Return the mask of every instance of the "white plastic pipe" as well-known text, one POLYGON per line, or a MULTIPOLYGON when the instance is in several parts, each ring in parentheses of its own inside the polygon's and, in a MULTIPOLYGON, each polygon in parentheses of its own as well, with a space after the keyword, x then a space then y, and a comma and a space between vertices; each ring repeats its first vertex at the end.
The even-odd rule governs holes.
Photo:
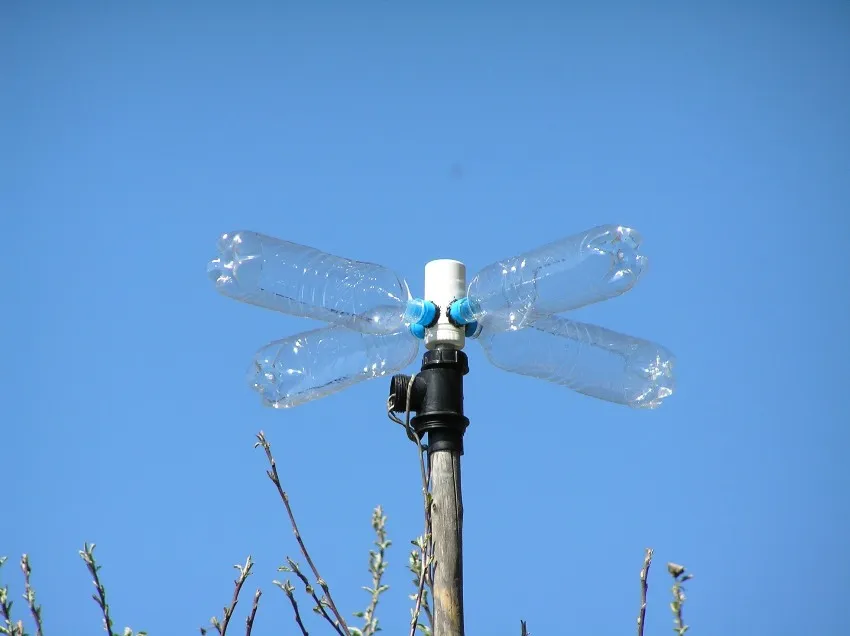
POLYGON ((454 327, 448 320, 448 309, 451 302, 456 299, 463 298, 466 294, 466 269, 463 263, 455 260, 447 259, 438 259, 426 264, 425 271, 424 298, 437 304, 440 309, 440 315, 437 324, 425 331, 425 345, 427 349, 435 349, 439 345, 449 345, 457 349, 462 349, 465 344, 465 327, 454 327))

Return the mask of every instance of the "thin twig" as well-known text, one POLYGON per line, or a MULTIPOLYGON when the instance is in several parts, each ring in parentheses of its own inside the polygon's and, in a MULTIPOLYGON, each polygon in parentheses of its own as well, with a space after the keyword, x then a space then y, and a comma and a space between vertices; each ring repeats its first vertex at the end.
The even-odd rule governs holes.
MULTIPOLYGON (((17 623, 12 623, 11 614, 11 609, 13 602, 8 600, 8 587, 3 586, 0 590, 0 616, 2 616, 6 625, 5 627, 0 626, 0 634, 7 634, 10 636, 26 636, 24 630, 23 623, 20 619, 17 623)), ((0 561, 0 566, 5 560, 5 556, 0 561)))
POLYGON ((250 576, 253 565, 252 559, 249 555, 244 566, 236 563, 233 567, 239 571, 239 576, 234 582, 234 593, 230 605, 224 608, 224 614, 221 624, 215 619, 211 622, 218 632, 220 636, 225 636, 228 627, 234 611, 239 600, 239 596, 246 579, 250 576))
MULTIPOLYGON (((417 549, 410 552, 408 569, 414 574, 413 584, 416 592, 408 597, 416 602, 419 598, 420 583, 423 586, 421 596, 420 611, 425 613, 429 625, 433 627, 433 615, 429 605, 428 596, 428 591, 425 586, 431 585, 430 576, 430 568, 423 568, 422 560, 424 538, 420 537, 411 542, 417 549), (424 581, 422 578, 424 574, 424 581)), ((421 626, 420 622, 417 626, 421 626)))
POLYGON ((21 568, 24 575, 25 583, 25 592, 24 597, 27 602, 29 608, 36 626, 36 636, 43 636, 42 616, 41 615, 42 610, 41 606, 37 605, 35 601, 35 593, 31 585, 31 568, 28 555, 24 553, 21 558, 21 568))
MULTIPOLYGON (((430 567, 426 568, 425 587, 423 591, 423 597, 421 609, 425 614, 429 625, 433 630, 434 620, 433 613, 429 601, 428 591, 431 590, 431 597, 433 597, 433 573, 434 569, 433 564, 434 559, 432 554, 433 544, 429 544, 429 551, 428 555, 430 567)), ((430 537, 431 526, 429 518, 428 532, 430 537)))
MULTIPOLYGON (((429 625, 433 626, 434 620, 432 611, 428 602, 427 596, 424 596, 423 599, 422 608, 428 620, 429 625)), ((426 581, 426 585, 432 586, 431 576, 429 574, 426 581)))
POLYGON ((667 568, 674 580, 672 591, 673 599, 670 604, 671 610, 674 616, 674 630, 679 636, 683 636, 688 631, 689 627, 684 624, 682 608, 686 600, 683 585, 685 582, 693 578, 692 574, 687 573, 684 566, 673 563, 668 563, 667 568))
MULTIPOLYGON (((10 636, 25 636, 23 622, 19 620, 16 624, 12 622, 11 613, 11 609, 13 602, 8 599, 8 587, 4 586, 0 588, 0 615, 5 623, 5 627, 0 625, 0 634, 7 634, 10 636)), ((6 557, 0 557, 0 568, 6 560, 6 557)))
POLYGON ((653 554, 653 548, 646 548, 644 560, 640 573, 641 595, 641 602, 637 622, 637 636, 644 636, 645 619, 647 604, 648 580, 648 576, 653 554))
MULTIPOLYGON (((10 634, 13 626, 11 620, 11 613, 12 601, 8 600, 8 586, 0 587, 0 614, 6 624, 5 629, 9 630, 10 634)), ((0 557, 0 569, 8 558, 4 556, 5 557, 0 557)))
POLYGON ((371 593, 370 602, 366 610, 356 614, 364 619, 364 625, 362 631, 362 636, 373 636, 376 632, 380 631, 379 622, 375 615, 381 594, 389 587, 382 585, 382 579, 387 567, 385 556, 386 550, 390 547, 392 542, 387 539, 386 526, 386 517, 381 506, 377 506, 373 512, 372 519, 372 526, 376 534, 376 539, 374 543, 378 550, 369 550, 369 569, 372 576, 372 587, 365 589, 371 593))
POLYGON ((305 546, 299 531, 287 494, 283 489, 279 477, 275 460, 271 452, 269 443, 261 430, 257 437, 258 441, 254 447, 261 446, 264 450, 271 467, 267 474, 275 485, 286 508, 295 536, 300 548, 327 600, 328 605, 346 634, 349 631, 345 622, 332 599, 328 585, 319 573, 305 546))
POLYGON ((252 606, 251 611, 249 615, 246 619, 246 636, 251 636, 254 621, 256 613, 258 609, 259 601, 262 594, 262 591, 258 588, 255 593, 252 606))
POLYGON ((521 620, 521 636, 529 636, 529 634, 527 630, 527 626, 526 622, 521 620))
POLYGON ((302 622, 298 606, 293 593, 294 588, 289 580, 282 583, 275 581, 273 583, 282 589, 287 596, 292 606, 296 623, 298 624, 303 636, 309 636, 309 634, 302 622))
POLYGON ((104 631, 110 636, 113 634, 112 630, 113 622, 110 615, 109 608, 106 597, 106 591, 99 578, 98 573, 101 567, 97 565, 94 556, 94 551, 96 544, 92 544, 84 543, 84 550, 78 552, 84 561, 91 576, 97 593, 92 595, 92 597, 101 609, 103 616, 104 631))
MULTIPOLYGON (((0 626, 0 633, 12 636, 25 636, 23 622, 19 620, 16 624, 12 622, 11 614, 11 610, 13 603, 8 597, 8 587, 4 586, 0 588, 0 613, 5 623, 5 627, 0 626)), ((0 568, 4 564, 7 559, 6 557, 0 557, 0 568)))
POLYGON ((415 606, 412 615, 409 636, 414 636, 418 623, 418 619, 421 609, 423 596, 424 584, 426 573, 427 565, 423 563, 417 590, 415 606))
POLYGON ((289 566, 281 566, 278 571, 285 571, 294 573, 302 582, 305 587, 305 592, 312 597, 316 604, 314 611, 322 616, 335 630, 341 636, 345 636, 339 625, 330 616, 325 609, 326 604, 319 598, 309 580, 300 569, 299 564, 289 557, 286 557, 289 566))

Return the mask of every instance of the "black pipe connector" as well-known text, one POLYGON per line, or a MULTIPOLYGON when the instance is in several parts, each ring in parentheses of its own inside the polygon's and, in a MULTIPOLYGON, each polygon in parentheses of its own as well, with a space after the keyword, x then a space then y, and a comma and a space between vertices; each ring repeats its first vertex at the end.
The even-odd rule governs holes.
POLYGON ((408 411, 408 394, 410 399, 409 410, 417 415, 411 419, 411 424, 420 441, 427 432, 429 453, 441 450, 456 450, 463 454, 462 438, 470 420, 463 415, 463 376, 468 373, 468 358, 463 351, 447 348, 426 351, 423 357, 421 371, 413 377, 401 374, 392 376, 390 390, 394 412, 402 413, 408 411))

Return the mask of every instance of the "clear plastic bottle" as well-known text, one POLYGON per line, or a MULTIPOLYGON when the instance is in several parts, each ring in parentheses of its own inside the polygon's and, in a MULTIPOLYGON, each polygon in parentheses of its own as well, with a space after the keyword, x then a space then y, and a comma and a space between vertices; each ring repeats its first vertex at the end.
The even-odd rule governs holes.
POLYGON ((635 408, 655 408, 675 390, 674 370, 675 360, 672 354, 660 345, 641 339, 617 333, 598 326, 576 322, 556 316, 535 317, 525 328, 513 330, 493 319, 486 319, 481 323, 477 337, 491 363, 507 371, 538 378, 564 386, 583 394, 635 408))
POLYGON ((393 374, 410 364, 418 353, 419 341, 406 331, 390 335, 365 334, 339 326, 330 326, 298 334, 267 344, 256 353, 249 372, 249 383, 253 389, 260 393, 263 403, 274 408, 289 408, 333 394, 365 380, 393 374))
POLYGON ((306 317, 346 326, 365 333, 390 334, 404 330, 407 325, 419 323, 427 324, 433 316, 433 306, 421 300, 412 299, 407 282, 395 272, 381 265, 347 259, 322 252, 313 248, 245 230, 222 234, 218 242, 219 255, 208 264, 207 271, 219 292, 237 300, 301 317, 306 317))
POLYGON ((616 225, 602 225, 579 234, 564 238, 511 258, 501 260, 482 269, 468 284, 467 298, 453 304, 451 310, 452 317, 462 325, 481 320, 489 314, 511 316, 511 324, 522 329, 532 315, 547 315, 560 313, 620 295, 633 287, 647 266, 647 258, 639 253, 641 237, 634 229, 616 225))

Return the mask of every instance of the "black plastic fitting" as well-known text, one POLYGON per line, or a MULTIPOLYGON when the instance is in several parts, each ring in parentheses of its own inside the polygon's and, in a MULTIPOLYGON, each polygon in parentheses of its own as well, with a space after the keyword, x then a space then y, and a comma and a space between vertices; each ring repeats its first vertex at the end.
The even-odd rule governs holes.
POLYGON ((470 421, 463 415, 463 376, 468 373, 468 358, 464 352, 450 348, 441 348, 425 352, 422 362, 421 371, 414 377, 401 374, 392 376, 390 390, 394 412, 402 413, 407 411, 408 390, 410 399, 409 410, 418 414, 411 419, 411 424, 420 441, 427 432, 429 453, 441 450, 456 450, 463 454, 463 436, 470 421))

